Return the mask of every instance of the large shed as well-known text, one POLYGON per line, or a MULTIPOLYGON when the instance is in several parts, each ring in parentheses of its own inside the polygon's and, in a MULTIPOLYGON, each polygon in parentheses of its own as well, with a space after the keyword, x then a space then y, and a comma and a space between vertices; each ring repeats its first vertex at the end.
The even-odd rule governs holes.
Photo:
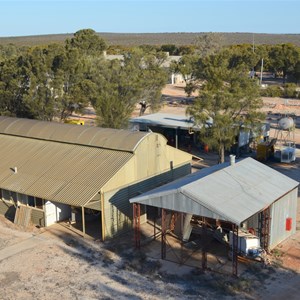
POLYGON ((132 204, 156 207, 165 210, 183 213, 190 216, 194 215, 218 221, 223 221, 233 225, 236 229, 240 228, 254 230, 261 239, 262 246, 267 250, 271 249, 296 232, 296 220, 298 189, 298 182, 263 164, 251 158, 246 158, 237 162, 233 161, 199 171, 145 193, 130 200, 132 204))
POLYGON ((99 230, 102 234, 102 239, 113 236, 130 227, 132 223, 132 210, 128 199, 155 187, 190 173, 191 155, 167 145, 166 139, 160 134, 111 129, 46 122, 34 120, 4 117, 0 117, 0 189, 1 193, 0 214, 9 215, 17 205, 23 204, 31 208, 31 218, 33 223, 43 226, 47 226, 64 219, 71 218, 73 208, 79 208, 82 213, 82 228, 85 233, 85 213, 90 210, 100 212, 99 230))

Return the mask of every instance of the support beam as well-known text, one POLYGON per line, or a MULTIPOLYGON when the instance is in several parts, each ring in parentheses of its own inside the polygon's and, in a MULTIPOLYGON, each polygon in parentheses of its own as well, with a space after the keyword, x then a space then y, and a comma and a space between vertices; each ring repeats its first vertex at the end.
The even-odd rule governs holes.
POLYGON ((270 207, 268 207, 262 211, 259 216, 259 234, 260 238, 261 246, 268 254, 269 252, 269 246, 270 234, 270 230, 271 214, 270 207))
POLYGON ((164 259, 166 258, 166 210, 162 208, 161 211, 161 228, 162 232, 161 237, 161 258, 164 259))
POLYGON ((102 229, 101 227, 102 233, 102 241, 105 241, 105 215, 104 210, 105 212, 104 205, 104 195, 102 191, 101 192, 101 219, 101 223, 102 229))
POLYGON ((185 214, 184 222, 183 227, 183 238, 182 238, 184 242, 187 242, 189 239, 192 231, 192 227, 190 223, 193 215, 191 214, 185 214))
POLYGON ((207 254, 206 250, 207 246, 207 236, 206 223, 206 219, 207 218, 203 217, 202 234, 203 243, 202 250, 202 269, 205 270, 207 269, 207 254))
POLYGON ((184 217, 184 213, 180 212, 180 231, 181 235, 180 246, 180 263, 183 264, 184 260, 183 246, 184 242, 183 240, 183 236, 184 230, 183 232, 184 217))
MULTIPOLYGON (((156 240, 156 218, 157 210, 156 212, 155 210, 154 219, 154 233, 153 237, 154 235, 153 239, 156 240)), ((156 208, 154 209, 156 210, 156 208)))
POLYGON ((238 274, 238 226, 234 224, 232 224, 232 234, 233 232, 232 239, 232 273, 235 278, 238 274))
POLYGON ((140 204, 138 203, 134 203, 133 206, 133 213, 134 229, 134 233, 135 247, 136 249, 140 249, 140 204))
POLYGON ((84 238, 86 233, 85 226, 85 213, 83 205, 82 208, 82 226, 83 232, 83 236, 84 238))

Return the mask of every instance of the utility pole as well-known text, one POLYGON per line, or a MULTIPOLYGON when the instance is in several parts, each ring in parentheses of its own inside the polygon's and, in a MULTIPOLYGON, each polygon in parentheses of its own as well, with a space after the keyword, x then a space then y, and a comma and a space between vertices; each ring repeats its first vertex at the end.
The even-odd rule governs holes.
MULTIPOLYGON (((252 35, 252 47, 253 57, 255 52, 254 41, 254 32, 252 35)), ((252 76, 250 77, 254 76, 252 77, 255 78, 255 74, 254 65, 252 68, 252 73, 251 71, 252 76)))
POLYGON ((260 79, 260 86, 262 83, 263 69, 263 59, 262 57, 261 66, 260 79))

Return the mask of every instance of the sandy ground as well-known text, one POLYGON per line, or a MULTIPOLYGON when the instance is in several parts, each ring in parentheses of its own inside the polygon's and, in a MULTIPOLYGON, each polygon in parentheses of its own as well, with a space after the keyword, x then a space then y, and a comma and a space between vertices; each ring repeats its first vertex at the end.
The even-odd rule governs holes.
MULTIPOLYGON (((223 290, 216 290, 218 282, 225 284, 223 279, 215 274, 193 274, 194 268, 181 267, 169 262, 162 263, 158 260, 149 259, 128 247, 128 238, 123 249, 120 239, 117 245, 98 242, 72 235, 59 225, 55 225, 47 229, 24 232, 20 229, 0 216, 0 280, 1 284, 0 299, 148 299, 217 299, 223 295, 223 290), (165 273, 164 269, 173 270, 172 274, 165 273)), ((236 298, 229 294, 228 299, 236 298)))
MULTIPOLYGON (((300 284, 300 198, 298 198, 298 208, 297 233, 277 247, 270 258, 271 264, 267 266, 255 263, 249 264, 237 278, 210 272, 203 272, 197 268, 183 266, 144 255, 133 248, 133 235, 129 233, 121 239, 104 243, 90 239, 83 239, 59 224, 43 229, 32 227, 25 229, 15 225, 0 215, 0 299, 127 299, 282 299, 286 296, 290 299, 298 299, 298 288, 300 284)), ((273 163, 269 165, 281 172, 300 181, 300 156, 298 151, 299 156, 294 164, 287 165, 273 163)), ((272 109, 278 109, 282 112, 283 99, 264 99, 266 112, 272 109)), ((177 103, 164 106, 163 111, 179 113, 184 113, 186 106, 177 103)), ((173 97, 171 90, 175 90, 176 103, 182 96, 182 88, 167 87, 167 92, 173 97)), ((204 161, 202 165, 215 161, 212 153, 203 154, 204 161)), ((298 105, 284 107, 300 116, 298 105)))
MULTIPOLYGON (((184 266, 146 256, 138 252, 128 245, 128 241, 132 242, 132 238, 118 240, 118 244, 112 243, 102 243, 88 239, 83 239, 68 232, 58 224, 46 229, 24 231, 0 216, 0 278, 1 282, 0 299, 166 299, 283 299, 282 296, 287 296, 291 299, 298 299, 295 291, 300 283, 300 274, 283 266, 280 261, 285 255, 284 249, 286 242, 281 248, 280 258, 274 258, 272 265, 265 267, 257 263, 252 263, 242 272, 238 278, 211 272, 203 272, 199 269, 184 266)), ((299 234, 292 239, 298 239, 299 234)))

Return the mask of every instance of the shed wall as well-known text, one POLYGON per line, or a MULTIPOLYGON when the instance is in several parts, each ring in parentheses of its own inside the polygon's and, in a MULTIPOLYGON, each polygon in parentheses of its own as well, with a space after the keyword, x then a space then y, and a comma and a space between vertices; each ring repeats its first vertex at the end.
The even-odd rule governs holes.
POLYGON ((32 208, 31 218, 31 222, 35 225, 37 225, 41 227, 45 227, 45 214, 43 210, 41 209, 36 208, 32 208))
MULTIPOLYGON (((14 205, 15 204, 10 201, 6 201, 8 200, 1 199, 0 202, 0 214, 13 221, 15 217, 16 209, 14 205)), ((45 215, 43 210, 37 208, 31 207, 31 220, 32 224, 37 225, 41 227, 44 227, 45 225, 45 215)))
POLYGON ((259 233, 259 213, 258 213, 254 215, 248 219, 244 222, 242 223, 245 223, 245 227, 246 229, 253 228, 255 230, 255 234, 258 235, 259 233))
POLYGON ((271 250, 281 242, 296 232, 296 220, 297 208, 298 188, 296 188, 272 204, 271 209, 271 217, 270 238, 270 242, 269 246, 271 250), (292 218, 292 227, 290 231, 286 230, 286 218, 292 218))
POLYGON ((11 220, 14 220, 14 216, 15 216, 16 209, 14 205, 11 201, 7 201, 3 199, 1 199, 0 202, 0 214, 11 220))
MULTIPOLYGON (((192 158, 190 154, 171 147, 166 144, 166 140, 162 135, 156 134, 152 134, 147 136, 137 148, 133 157, 109 180, 109 182, 104 185, 103 190, 104 192, 117 189, 118 188, 145 179, 170 170, 172 161, 173 169, 191 162, 192 158)), ((166 181, 161 183, 161 184, 169 182, 170 180, 166 181)), ((187 173, 183 173, 185 176, 187 173)))
MULTIPOLYGON (((190 173, 191 168, 190 164, 186 164, 179 167, 160 174, 134 183, 128 186, 122 188, 104 192, 104 221, 105 229, 104 227, 105 236, 103 239, 108 237, 112 237, 125 231, 132 227, 132 206, 129 202, 129 199, 142 193, 150 190, 158 186, 170 181, 181 177, 185 175, 190 173)), ((141 222, 146 221, 146 215, 143 210, 141 213, 141 222)))

